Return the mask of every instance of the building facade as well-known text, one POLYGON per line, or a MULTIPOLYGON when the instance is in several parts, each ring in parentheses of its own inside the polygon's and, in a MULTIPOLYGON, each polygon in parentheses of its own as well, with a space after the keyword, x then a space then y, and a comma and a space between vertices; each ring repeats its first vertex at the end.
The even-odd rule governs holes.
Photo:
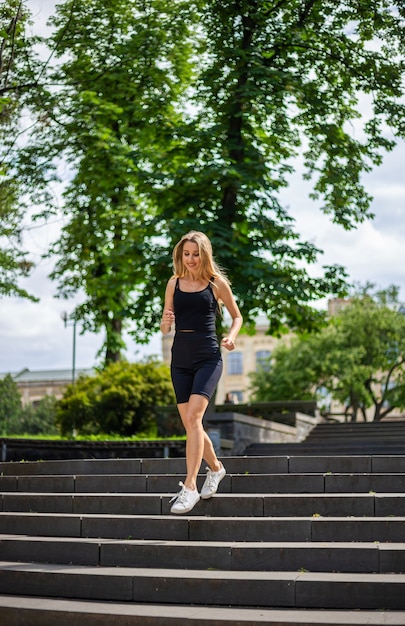
MULTIPOLYGON (((68 385, 73 383, 73 373, 71 369, 55 370, 40 370, 32 371, 27 368, 19 372, 10 374, 14 380, 21 395, 23 404, 35 406, 39 403, 41 399, 48 395, 58 399, 62 398, 64 391, 68 385)), ((94 369, 79 369, 75 371, 75 380, 82 375, 90 375, 94 374, 94 369)), ((5 373, 0 373, 0 378, 4 378, 5 373)))

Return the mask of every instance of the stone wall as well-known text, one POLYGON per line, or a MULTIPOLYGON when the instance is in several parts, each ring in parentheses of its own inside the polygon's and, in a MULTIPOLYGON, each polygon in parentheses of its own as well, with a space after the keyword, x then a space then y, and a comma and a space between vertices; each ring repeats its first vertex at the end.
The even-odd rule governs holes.
POLYGON ((220 413, 205 414, 204 425, 213 442, 217 452, 224 456, 243 455, 247 447, 252 443, 284 443, 302 441, 318 421, 318 418, 298 413, 296 417, 296 425, 292 426, 235 412, 220 413))

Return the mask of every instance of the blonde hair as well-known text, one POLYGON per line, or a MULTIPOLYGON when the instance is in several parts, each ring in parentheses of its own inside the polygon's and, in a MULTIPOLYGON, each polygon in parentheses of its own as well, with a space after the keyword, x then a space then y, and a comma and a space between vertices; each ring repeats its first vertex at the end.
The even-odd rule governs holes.
POLYGON ((197 244, 201 262, 197 277, 203 281, 208 281, 215 286, 212 280, 217 277, 221 277, 229 283, 229 281, 224 272, 214 260, 211 242, 204 233, 197 231, 190 231, 181 238, 174 248, 173 253, 173 266, 175 278, 182 278, 187 274, 187 270, 183 262, 183 247, 186 242, 192 242, 197 244))

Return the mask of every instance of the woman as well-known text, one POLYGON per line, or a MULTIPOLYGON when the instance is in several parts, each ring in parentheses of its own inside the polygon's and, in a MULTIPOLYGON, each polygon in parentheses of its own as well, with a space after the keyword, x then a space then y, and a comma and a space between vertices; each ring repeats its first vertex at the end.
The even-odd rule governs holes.
POLYGON ((181 491, 172 500, 171 513, 180 514, 190 512, 201 498, 205 499, 214 496, 226 471, 216 455, 211 441, 203 427, 203 417, 222 372, 222 359, 217 337, 215 320, 222 302, 233 320, 228 333, 222 340, 221 345, 228 350, 235 349, 235 340, 242 324, 242 317, 231 290, 229 282, 214 260, 210 241, 204 233, 192 231, 182 237, 173 251, 174 276, 168 281, 161 324, 161 332, 168 335, 174 323, 176 329, 172 350, 171 374, 178 408, 186 433, 186 460, 187 474, 184 484, 180 481, 181 491), (208 465, 207 476, 200 495, 197 489, 196 481, 203 457, 208 465))

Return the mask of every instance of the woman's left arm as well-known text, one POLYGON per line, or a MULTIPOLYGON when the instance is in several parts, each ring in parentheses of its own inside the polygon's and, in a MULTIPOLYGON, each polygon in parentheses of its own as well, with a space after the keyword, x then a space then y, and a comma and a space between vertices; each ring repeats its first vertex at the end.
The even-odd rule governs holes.
POLYGON ((222 278, 217 278, 216 283, 218 287, 218 292, 219 298, 224 304, 232 319, 231 327, 228 332, 223 338, 221 342, 222 346, 229 350, 233 350, 235 347, 235 340, 242 326, 243 319, 231 289, 227 281, 222 278))

